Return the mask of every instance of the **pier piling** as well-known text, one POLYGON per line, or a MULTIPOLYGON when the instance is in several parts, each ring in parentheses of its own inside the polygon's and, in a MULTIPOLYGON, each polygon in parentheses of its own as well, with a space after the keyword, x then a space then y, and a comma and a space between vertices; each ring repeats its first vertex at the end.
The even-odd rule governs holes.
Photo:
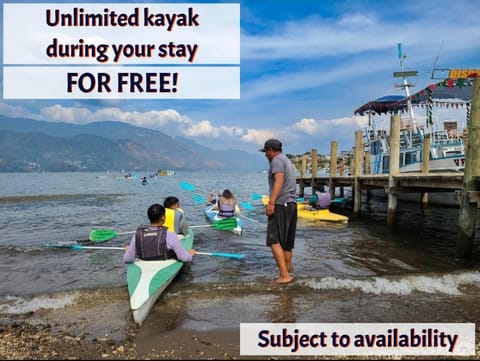
POLYGON ((468 127, 468 142, 466 147, 465 164, 463 183, 458 223, 459 228, 456 255, 459 258, 467 259, 471 257, 475 232, 475 226, 478 203, 478 194, 480 179, 480 80, 477 76, 474 81, 473 86, 473 90, 470 120, 468 127))

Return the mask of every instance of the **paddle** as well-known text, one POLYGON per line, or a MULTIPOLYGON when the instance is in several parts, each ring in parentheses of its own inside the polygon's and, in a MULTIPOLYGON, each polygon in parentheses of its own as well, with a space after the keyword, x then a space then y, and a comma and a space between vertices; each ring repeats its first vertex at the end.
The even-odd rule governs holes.
POLYGON ((198 194, 193 194, 192 199, 195 203, 204 204, 211 204, 202 196, 198 194))
POLYGON ((90 241, 97 243, 101 243, 109 240, 116 237, 116 236, 126 234, 132 234, 136 232, 134 231, 122 232, 117 232, 113 230, 107 229, 100 229, 98 230, 92 230, 89 237, 90 241))
MULTIPOLYGON (((251 199, 254 200, 260 200, 264 197, 268 197, 265 195, 263 195, 258 193, 254 193, 251 195, 251 199)), ((346 202, 346 199, 341 197, 338 197, 331 201, 331 203, 342 203, 346 202)), ((305 202, 305 198, 303 197, 299 197, 295 200, 300 203, 301 203, 305 202)))
POLYGON ((204 225, 190 226, 190 228, 195 228, 208 227, 219 230, 231 230, 235 229, 238 225, 237 220, 233 217, 229 218, 226 218, 213 223, 204 225))
MULTIPOLYGON (((193 184, 183 181, 180 182, 180 187, 184 190, 190 191, 194 191, 196 190, 204 192, 202 191, 204 190, 200 190, 196 188, 193 184)), ((206 191, 205 193, 207 193, 206 191)))
MULTIPOLYGON (((119 235, 128 234, 132 234, 136 231, 122 232, 116 232, 115 230, 107 229, 100 229, 98 230, 92 230, 90 234, 90 241, 96 243, 100 243, 105 242, 114 238, 119 235)), ((209 227, 216 229, 223 230, 231 230, 237 227, 237 223, 236 219, 226 219, 220 221, 216 223, 209 224, 196 226, 190 226, 190 228, 194 228, 209 227)))
POLYGON ((253 205, 248 202, 244 201, 240 202, 240 205, 244 208, 248 210, 253 210, 255 209, 253 205))
POLYGON ((205 255, 215 256, 222 257, 232 258, 241 259, 245 257, 245 254, 224 253, 216 252, 198 252, 197 250, 196 254, 205 255))
POLYGON ((240 214, 239 216, 238 214, 238 216, 246 219, 253 222, 258 223, 259 221, 248 217, 240 214))
MULTIPOLYGON (((86 246, 75 244, 47 244, 46 247, 57 248, 62 248, 78 250, 92 249, 113 250, 125 250, 125 247, 117 247, 95 246, 86 246)), ((224 253, 218 252, 198 252, 197 250, 196 254, 223 257, 239 259, 244 258, 245 254, 224 253)))
POLYGON ((50 244, 50 243, 46 245, 46 247, 57 248, 65 248, 77 250, 92 249, 101 249, 120 250, 125 250, 125 247, 115 247, 95 246, 85 246, 78 244, 50 244))
POLYGON ((251 195, 251 199, 254 200, 260 200, 265 196, 263 195, 258 193, 254 193, 251 195))

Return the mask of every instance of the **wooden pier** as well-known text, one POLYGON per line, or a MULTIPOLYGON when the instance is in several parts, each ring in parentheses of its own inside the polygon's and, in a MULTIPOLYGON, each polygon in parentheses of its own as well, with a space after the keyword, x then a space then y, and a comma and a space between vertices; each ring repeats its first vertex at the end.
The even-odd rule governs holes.
MULTIPOLYGON (((474 80, 470 122, 468 126, 468 138, 465 142, 465 169, 463 173, 429 173, 429 156, 423 157, 422 172, 416 173, 399 173, 400 128, 400 117, 396 115, 391 116, 390 132, 391 136, 389 174, 374 175, 370 174, 363 174, 363 169, 369 169, 369 166, 363 167, 364 163, 369 163, 369 154, 363 152, 362 137, 361 131, 355 132, 355 144, 352 171, 352 175, 343 175, 343 165, 337 166, 337 145, 335 140, 331 142, 331 155, 330 172, 328 176, 318 176, 317 161, 317 149, 312 149, 312 167, 311 176, 306 175, 306 158, 302 159, 301 175, 296 179, 300 189, 300 197, 305 196, 305 188, 313 188, 326 185, 330 190, 332 200, 336 193, 343 194, 343 187, 351 187, 353 203, 353 214, 355 218, 360 215, 362 190, 367 192, 373 189, 384 189, 388 197, 387 224, 390 228, 395 225, 397 202, 398 193, 420 193, 419 202, 426 207, 428 203, 428 193, 441 192, 459 192, 460 196, 459 207, 457 253, 457 258, 470 258, 473 248, 477 210, 480 206, 480 78, 474 80)), ((424 142, 424 149, 429 149, 429 137, 424 142)))

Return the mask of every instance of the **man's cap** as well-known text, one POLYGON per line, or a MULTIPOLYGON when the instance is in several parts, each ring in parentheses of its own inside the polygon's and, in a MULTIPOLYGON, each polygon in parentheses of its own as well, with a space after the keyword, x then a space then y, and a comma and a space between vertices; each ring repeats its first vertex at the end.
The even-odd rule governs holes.
POLYGON ((268 139, 265 143, 263 148, 258 151, 265 152, 269 149, 276 150, 282 150, 282 144, 278 139, 274 139, 272 138, 273 139, 268 139))

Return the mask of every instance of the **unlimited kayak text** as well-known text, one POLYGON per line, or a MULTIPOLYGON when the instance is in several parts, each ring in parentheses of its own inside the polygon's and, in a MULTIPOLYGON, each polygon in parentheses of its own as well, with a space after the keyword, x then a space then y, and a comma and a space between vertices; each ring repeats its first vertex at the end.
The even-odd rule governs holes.
POLYGON ((116 79, 109 74, 104 72, 92 73, 88 72, 84 73, 70 72, 67 75, 67 92, 72 93, 78 90, 83 93, 89 93, 93 92, 102 93, 111 93, 113 88, 118 94, 127 93, 177 93, 178 73, 162 72, 163 73, 149 72, 145 73, 131 72, 123 72, 117 73, 116 79))
POLYGON ((49 9, 46 10, 46 24, 51 27, 84 27, 88 26, 93 27, 124 27, 128 26, 135 27, 164 27, 167 31, 171 31, 176 27, 197 27, 200 25, 199 20, 199 14, 196 14, 192 7, 188 8, 188 13, 152 13, 150 9, 146 6, 141 13, 140 8, 135 8, 131 14, 123 13, 118 13, 105 7, 102 13, 88 13, 82 8, 74 7, 71 13, 63 13, 58 9, 53 10, 49 9))
POLYGON ((108 62, 110 58, 108 54, 111 48, 113 61, 117 63, 121 61, 122 57, 127 58, 135 58, 139 59, 146 58, 151 58, 157 56, 160 58, 186 58, 188 62, 193 63, 199 47, 199 44, 178 44, 172 41, 168 43, 156 45, 157 44, 92 44, 86 43, 84 39, 79 39, 78 43, 64 44, 59 42, 58 38, 54 38, 51 43, 46 47, 46 55, 50 58, 95 58, 98 62, 103 63, 108 62))

